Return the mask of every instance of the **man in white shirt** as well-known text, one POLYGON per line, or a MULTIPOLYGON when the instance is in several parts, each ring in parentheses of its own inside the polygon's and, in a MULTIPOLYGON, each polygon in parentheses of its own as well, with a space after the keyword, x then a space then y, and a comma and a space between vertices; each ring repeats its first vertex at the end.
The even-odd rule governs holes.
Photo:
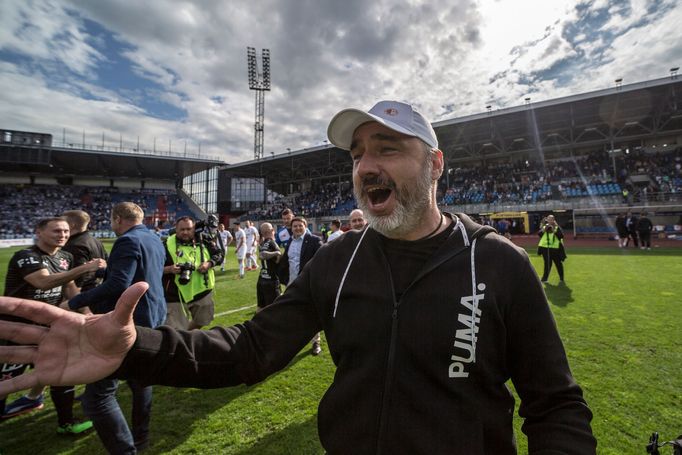
POLYGON ((328 237, 327 242, 327 243, 331 242, 342 235, 343 233, 340 228, 341 225, 340 220, 336 219, 332 221, 330 226, 331 232, 328 237))
POLYGON ((259 242, 259 234, 257 229, 252 222, 247 220, 246 223, 246 229, 244 230, 246 238, 246 263, 245 268, 247 271, 259 269, 255 255, 255 252, 259 242))
POLYGON ((223 250, 223 260, 221 264, 221 271, 224 272, 225 270, 225 261, 227 257, 228 249, 228 245, 233 241, 233 237, 229 230, 225 229, 224 223, 220 223, 218 227, 218 232, 220 237, 223 250))
POLYGON ((239 266, 239 278, 242 279, 244 278, 244 274, 245 268, 244 261, 246 254, 247 249, 245 231, 241 229, 239 221, 235 221, 234 236, 236 248, 236 254, 239 266))

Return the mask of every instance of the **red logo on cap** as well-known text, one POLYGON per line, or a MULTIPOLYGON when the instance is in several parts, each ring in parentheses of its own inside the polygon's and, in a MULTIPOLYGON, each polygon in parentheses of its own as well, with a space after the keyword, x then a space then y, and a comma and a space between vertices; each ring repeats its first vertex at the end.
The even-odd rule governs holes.
POLYGON ((386 114, 390 116, 397 116, 398 114, 398 110, 394 108, 389 108, 384 110, 385 114, 386 114))

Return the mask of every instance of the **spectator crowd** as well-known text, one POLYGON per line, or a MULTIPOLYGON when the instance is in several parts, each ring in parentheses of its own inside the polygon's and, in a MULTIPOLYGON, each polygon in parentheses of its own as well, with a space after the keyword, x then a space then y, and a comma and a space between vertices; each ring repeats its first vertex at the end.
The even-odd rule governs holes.
POLYGON ((29 238, 33 236, 35 224, 39 219, 46 218, 74 209, 84 210, 91 215, 90 230, 97 231, 111 229, 110 218, 112 204, 123 201, 131 201, 140 206, 149 216, 144 222, 150 227, 158 226, 159 222, 170 225, 181 216, 190 214, 189 208, 177 195, 175 191, 161 190, 145 190, 125 191, 110 187, 61 186, 51 185, 6 185, 0 187, 0 238, 29 238))

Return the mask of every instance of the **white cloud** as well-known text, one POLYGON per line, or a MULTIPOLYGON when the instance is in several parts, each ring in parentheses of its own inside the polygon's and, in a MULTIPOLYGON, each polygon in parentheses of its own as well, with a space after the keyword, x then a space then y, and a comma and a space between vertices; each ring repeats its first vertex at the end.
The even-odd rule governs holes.
POLYGON ((272 91, 265 94, 265 154, 320 144, 325 139, 327 122, 336 111, 347 106, 368 107, 381 98, 413 101, 433 120, 480 112, 492 101, 496 108, 521 104, 530 93, 535 101, 610 86, 616 70, 629 82, 663 76, 669 66, 678 66, 682 58, 679 1, 666 0, 653 12, 645 0, 633 0, 627 9, 618 1, 581 2, 581 14, 572 0, 480 0, 385 0, 376 2, 321 0, 282 2, 274 0, 177 2, 169 0, 94 2, 87 0, 6 0, 0 4, 0 50, 31 59, 31 63, 3 63, 0 78, 0 112, 14 127, 58 134, 64 128, 116 137, 140 138, 149 145, 155 136, 158 143, 202 143, 202 152, 217 154, 232 162, 253 157, 254 92, 249 91, 246 78, 246 46, 272 49, 272 91), (124 45, 123 59, 129 59, 131 71, 157 85, 153 88, 103 86, 93 73, 111 58, 103 33, 88 34, 88 20, 99 25, 124 45), (142 97, 183 110, 187 117, 177 122, 150 117, 142 97), (596 17, 608 10, 611 16, 598 24, 596 17), (82 77, 70 78, 63 67, 82 77))

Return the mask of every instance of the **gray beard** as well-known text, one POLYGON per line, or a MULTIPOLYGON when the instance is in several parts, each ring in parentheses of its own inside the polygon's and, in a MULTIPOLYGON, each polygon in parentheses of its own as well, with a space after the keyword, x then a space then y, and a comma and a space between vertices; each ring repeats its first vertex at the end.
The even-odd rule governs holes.
POLYGON ((431 174, 433 165, 428 157, 423 167, 423 171, 412 188, 408 185, 399 188, 395 187, 396 206, 391 214, 383 216, 374 216, 370 210, 367 195, 359 188, 354 188, 354 195, 360 209, 364 212, 370 226, 379 233, 390 238, 404 238, 424 221, 424 215, 428 212, 431 201, 432 185, 431 174))

